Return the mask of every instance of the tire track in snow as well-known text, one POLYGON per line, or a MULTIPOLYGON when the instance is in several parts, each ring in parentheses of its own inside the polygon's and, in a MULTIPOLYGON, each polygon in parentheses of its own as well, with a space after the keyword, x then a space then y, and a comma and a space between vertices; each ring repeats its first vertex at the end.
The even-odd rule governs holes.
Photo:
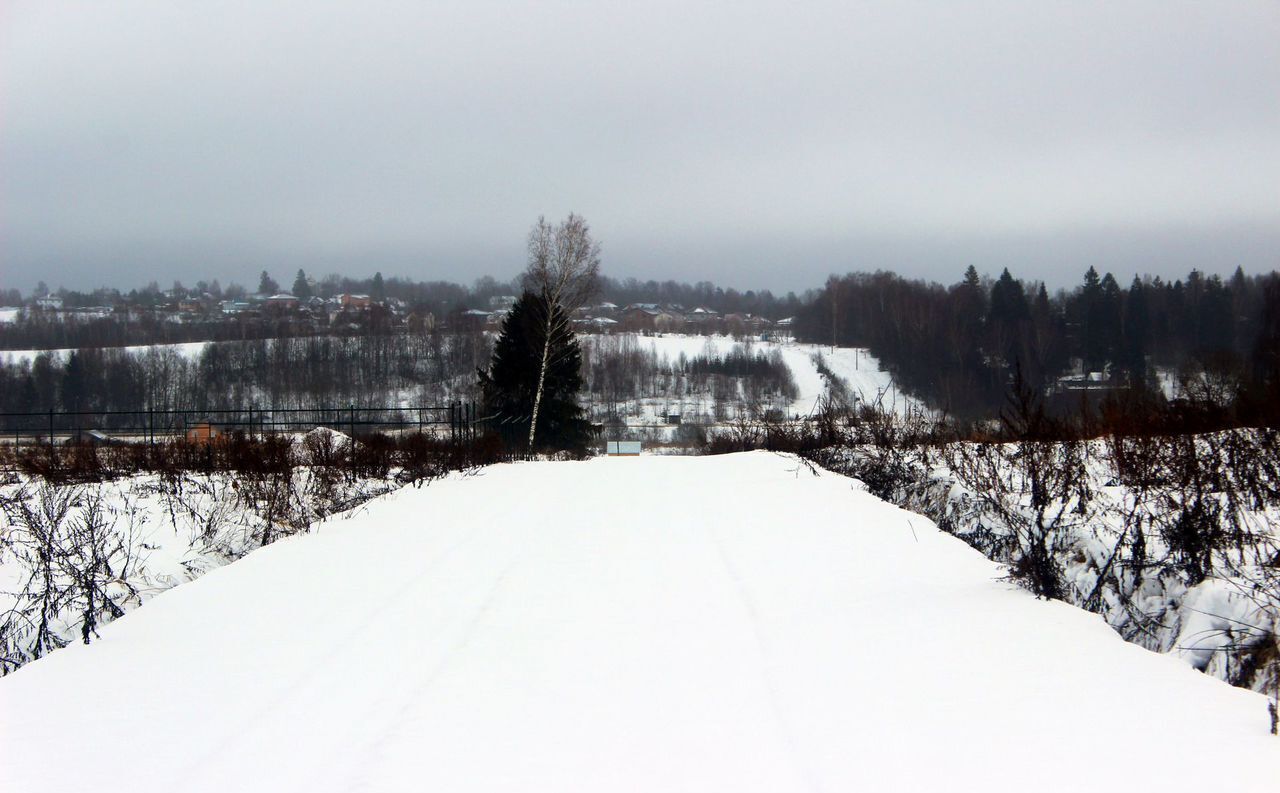
MULTIPOLYGON (((367 751, 361 753, 362 761, 349 778, 349 790, 378 789, 372 778, 383 765, 379 761, 386 753, 393 735, 403 730, 405 719, 421 702, 424 694, 432 688, 449 668, 454 660, 468 647, 480 626, 490 614, 501 590, 514 570, 527 554, 527 545, 516 552, 502 568, 486 590, 476 611, 463 627, 457 639, 437 658, 436 662, 418 680, 417 684, 397 692, 401 705, 384 718, 367 745, 367 751)), ((373 711, 382 711, 381 707, 375 707, 373 711)))
POLYGON ((823 787, 804 758, 782 702, 771 646, 765 634, 758 606, 748 586, 731 559, 722 537, 713 525, 705 529, 711 538, 724 571, 730 580, 749 622, 759 655, 758 661, 770 708, 776 727, 792 761, 797 775, 806 789, 812 793, 822 793, 823 787))
POLYGON ((231 730, 187 765, 182 774, 183 779, 199 778, 201 770, 217 758, 227 756, 232 745, 248 743, 254 734, 264 729, 273 715, 282 711, 288 703, 295 700, 299 692, 318 678, 320 674, 345 658, 347 654, 344 650, 361 637, 374 633, 381 623, 397 613, 390 605, 402 599, 409 590, 427 580, 427 573, 434 571, 460 550, 475 540, 478 530, 473 526, 469 531, 442 550, 423 568, 421 576, 406 576, 405 582, 367 611, 367 618, 359 621, 340 638, 329 643, 330 649, 274 696, 262 702, 252 715, 247 729, 231 730))

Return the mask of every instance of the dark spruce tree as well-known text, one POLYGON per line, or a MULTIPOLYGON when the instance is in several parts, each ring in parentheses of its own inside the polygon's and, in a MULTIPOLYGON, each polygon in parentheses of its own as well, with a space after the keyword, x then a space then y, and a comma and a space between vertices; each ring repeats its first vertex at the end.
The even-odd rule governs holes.
POLYGON ((581 351, 568 319, 561 307, 532 292, 525 291, 507 315, 496 343, 489 370, 478 372, 484 413, 509 449, 526 447, 544 344, 544 329, 548 324, 553 328, 544 391, 533 449, 540 451, 568 451, 578 454, 585 452, 590 439, 590 427, 576 398, 583 385, 581 377, 581 351), (545 323, 547 310, 552 312, 552 322, 545 323))
POLYGON ((258 293, 262 295, 274 295, 280 291, 279 284, 270 276, 268 272, 264 270, 261 274, 258 290, 258 293))
POLYGON ((308 300, 312 295, 312 290, 303 269, 299 269, 292 287, 292 294, 300 300, 308 300))

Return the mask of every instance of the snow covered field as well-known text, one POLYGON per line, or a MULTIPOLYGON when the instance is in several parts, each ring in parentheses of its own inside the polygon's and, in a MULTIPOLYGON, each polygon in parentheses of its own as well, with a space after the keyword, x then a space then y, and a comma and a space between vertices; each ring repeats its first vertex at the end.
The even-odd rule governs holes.
POLYGON ((1183 790, 1275 791, 1280 741, 1268 736, 1265 698, 1200 675, 1183 662, 1126 644, 1100 619, 1060 603, 1041 602, 997 579, 1001 569, 924 519, 878 501, 847 477, 809 471, 790 457, 754 453, 710 458, 651 457, 505 465, 387 496, 310 534, 281 541, 167 593, 103 629, 101 640, 54 653, 0 680, 0 790, 135 791, 157 788, 210 791, 485 790, 524 791, 1183 790))
MULTIPOLYGON (((213 342, 185 342, 171 344, 139 345, 113 349, 123 349, 131 355, 144 355, 151 351, 161 352, 171 350, 180 356, 189 360, 197 359, 208 345, 213 342)), ((40 353, 48 353, 51 357, 60 361, 65 361, 74 349, 56 349, 52 350, 16 350, 0 351, 0 363, 13 364, 33 361, 40 353)))
MULTIPOLYGON (((890 375, 866 349, 841 347, 834 350, 828 346, 790 342, 756 341, 752 340, 751 349, 765 353, 778 349, 791 372, 799 393, 786 412, 796 415, 810 415, 826 391, 826 381, 818 369, 814 356, 820 355, 828 369, 847 384, 849 394, 864 403, 880 402, 885 409, 903 413, 912 408, 919 408, 921 404, 899 393, 890 375)), ((650 350, 673 361, 682 355, 691 358, 704 353, 726 354, 742 342, 728 336, 706 336, 675 334, 665 334, 649 336, 638 334, 613 334, 618 338, 631 339, 641 350, 650 350)), ((588 345, 600 337, 585 335, 582 342, 588 345)))
MULTIPOLYGON (((800 391, 789 412, 804 416, 811 412, 825 392, 826 384, 815 363, 814 356, 819 353, 832 372, 847 382, 850 392, 866 404, 882 398, 884 408, 904 412, 911 403, 906 397, 898 392, 890 375, 865 348, 835 348, 812 344, 752 341, 752 348, 764 352, 779 349, 800 391)), ((634 336, 642 348, 647 344, 657 353, 674 359, 682 353, 691 357, 704 351, 708 345, 723 355, 739 342, 728 336, 691 336, 668 334, 657 336, 634 336)))

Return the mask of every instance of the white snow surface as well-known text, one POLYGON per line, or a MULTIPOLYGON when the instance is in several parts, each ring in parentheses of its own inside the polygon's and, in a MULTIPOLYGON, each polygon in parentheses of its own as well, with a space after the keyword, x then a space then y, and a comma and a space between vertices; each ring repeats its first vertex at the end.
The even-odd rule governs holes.
MULTIPOLYGON (((122 349, 132 356, 145 355, 152 351, 162 352, 169 350, 181 357, 190 360, 198 359, 206 347, 213 342, 202 341, 200 342, 185 342, 166 344, 142 345, 129 346, 121 348, 103 348, 107 349, 122 349)), ((47 353, 52 358, 64 362, 76 348, 62 348, 45 350, 36 349, 0 351, 0 362, 8 364, 17 364, 25 361, 29 363, 42 353, 47 353)))
POLYGON ((1264 698, 1196 673, 1184 662, 1125 643, 1099 618, 1063 604, 1040 601, 1000 580, 1001 569, 922 518, 877 500, 848 478, 809 470, 792 458, 760 452, 720 457, 650 457, 499 465, 417 489, 406 488, 166 593, 103 629, 100 641, 59 651, 0 680, 0 791, 193 791, 599 791, 1276 790, 1280 741, 1269 736, 1264 698))
MULTIPOLYGON (((919 409, 922 404, 898 391, 890 373, 882 369, 879 361, 863 348, 837 347, 801 343, 751 340, 751 349, 767 353, 777 348, 791 372, 799 393, 789 412, 803 416, 810 414, 826 391, 826 384, 813 359, 819 353, 829 369, 846 383, 851 396, 855 394, 862 403, 879 402, 887 410, 904 413, 913 408, 919 409)), ((614 334, 633 338, 638 346, 674 360, 682 354, 690 358, 708 352, 724 355, 742 342, 730 336, 717 335, 709 336, 674 334, 643 335, 639 334, 614 334)))

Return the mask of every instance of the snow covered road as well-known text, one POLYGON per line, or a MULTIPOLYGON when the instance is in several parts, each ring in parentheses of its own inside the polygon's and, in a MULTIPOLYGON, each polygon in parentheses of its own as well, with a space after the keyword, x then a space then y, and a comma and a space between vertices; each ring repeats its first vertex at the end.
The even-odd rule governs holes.
POLYGON ((1265 700, 1121 641, 1100 619, 1061 604, 1040 602, 998 580, 999 568, 924 520, 874 499, 849 478, 812 473, 789 457, 754 453, 710 458, 655 457, 506 465, 379 499, 352 517, 322 524, 316 534, 282 541, 157 598, 103 630, 100 642, 62 650, 0 680, 0 791, 350 791, 522 791, 1189 790, 1276 791, 1280 772, 1280 739, 1269 737, 1265 700))

